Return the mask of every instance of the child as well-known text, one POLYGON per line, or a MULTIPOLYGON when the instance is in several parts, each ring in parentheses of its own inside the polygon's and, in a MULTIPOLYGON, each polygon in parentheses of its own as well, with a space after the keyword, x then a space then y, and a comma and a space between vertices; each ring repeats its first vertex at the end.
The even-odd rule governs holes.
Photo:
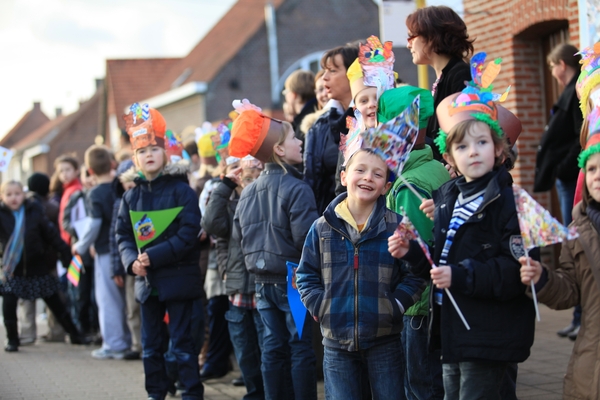
MULTIPOLYGON (((550 268, 532 259, 521 257, 521 277, 524 284, 529 286, 533 279, 539 301, 554 309, 568 309, 579 303, 582 307, 581 328, 576 340, 564 380, 563 398, 575 398, 596 399, 600 397, 600 384, 597 372, 598 361, 597 350, 600 343, 600 322, 598 307, 600 303, 599 277, 597 273, 598 261, 600 222, 600 99, 597 95, 591 100, 594 107, 591 111, 586 104, 588 135, 585 147, 579 158, 579 166, 584 169, 585 181, 581 202, 576 205, 573 211, 573 223, 577 228, 580 237, 562 244, 560 264, 556 269, 550 268)), ((600 69, 598 63, 600 53, 587 48, 584 57, 584 69, 586 73, 580 76, 581 86, 590 92, 599 87, 600 69), (596 60, 595 66, 587 60, 596 60)))
POLYGON ((4 182, 0 188, 1 201, 0 210, 0 245, 3 250, 2 259, 2 271, 0 271, 0 293, 3 297, 3 314, 8 342, 5 348, 6 352, 17 352, 19 344, 17 321, 17 302, 19 298, 28 300, 43 299, 58 321, 69 334, 72 344, 82 344, 86 342, 82 337, 73 322, 59 294, 59 282, 52 273, 55 264, 47 260, 47 246, 51 246, 55 252, 59 253, 63 265, 69 265, 71 258, 70 249, 61 238, 56 228, 45 215, 42 205, 37 201, 25 198, 22 185, 15 181, 4 182))
POLYGON ((309 187, 292 165, 302 162, 301 141, 296 138, 290 124, 267 117, 245 100, 242 105, 234 104, 240 114, 233 122, 230 146, 230 155, 240 158, 250 154, 266 164, 264 170, 255 182, 248 186, 241 194, 234 218, 232 240, 240 243, 248 272, 255 273, 257 308, 265 326, 261 367, 266 398, 275 399, 294 398, 298 400, 316 398, 315 356, 311 343, 311 329, 305 329, 301 338, 293 321, 287 297, 287 271, 286 262, 299 262, 304 241, 311 224, 317 219, 316 204, 309 187))
POLYGON ((361 377, 368 376, 373 399, 405 399, 402 380, 404 368, 400 337, 403 312, 414 304, 426 284, 423 280, 409 275, 407 268, 385 251, 388 237, 392 235, 401 220, 400 216, 385 207, 385 195, 391 186, 389 178, 392 171, 385 162, 397 159, 393 151, 383 153, 368 147, 374 144, 363 142, 363 147, 352 154, 352 150, 345 151, 346 167, 341 173, 342 184, 347 187, 347 194, 341 194, 328 206, 324 214, 312 226, 305 243, 300 264, 297 271, 297 285, 303 302, 315 320, 320 321, 325 349, 323 365, 325 381, 325 394, 327 399, 360 399, 363 392, 361 377))
POLYGON ((202 399, 204 391, 199 375, 198 356, 191 333, 192 305, 202 292, 201 278, 198 263, 199 257, 198 236, 200 228, 200 214, 195 193, 188 185, 187 172, 180 164, 166 165, 165 138, 166 122, 158 110, 150 109, 145 119, 140 106, 136 104, 132 108, 132 112, 124 117, 134 153, 133 160, 139 175, 135 180, 136 186, 124 194, 117 222, 117 240, 123 264, 129 274, 140 276, 136 280, 136 299, 141 302, 143 359, 146 390, 150 399, 164 399, 169 388, 162 348, 164 340, 161 328, 166 311, 170 317, 168 326, 173 354, 177 357, 179 380, 185 388, 182 399, 202 399), (152 240, 137 247, 136 238, 140 241, 152 240), (133 217, 132 212, 140 212, 143 217, 133 217))
MULTIPOLYGON (((474 398, 499 399, 502 380, 509 364, 524 361, 528 357, 534 334, 534 310, 532 302, 525 294, 526 287, 520 281, 517 254, 523 250, 512 188, 512 179, 503 164, 507 154, 507 135, 513 144, 521 124, 512 113, 494 103, 500 96, 480 87, 482 73, 494 77, 492 71, 473 68, 474 78, 463 92, 448 96, 436 110, 441 129, 436 141, 445 160, 463 175, 442 185, 433 195, 435 207, 434 230, 435 250, 432 258, 438 267, 430 270, 431 279, 436 288, 430 298, 431 314, 430 343, 438 348, 441 343, 445 399, 459 399, 474 398), (442 289, 449 289, 469 325, 468 331, 442 289)), ((409 246, 398 234, 389 239, 389 250, 396 258, 401 256, 413 265, 416 271, 428 272, 430 267, 418 245, 413 241, 409 246)), ((485 52, 474 56, 472 63, 483 63, 485 52)))
POLYGON ((60 201, 58 219, 61 238, 68 244, 71 245, 71 235, 65 231, 63 224, 64 212, 72 194, 82 189, 81 183, 78 178, 79 170, 79 164, 76 158, 69 155, 62 155, 55 160, 54 165, 58 178, 62 184, 63 190, 60 201))
POLYGON ((85 151, 85 163, 91 175, 95 176, 97 185, 88 192, 86 200, 89 206, 89 214, 91 221, 86 231, 78 242, 73 245, 73 254, 84 254, 93 245, 95 250, 94 259, 94 290, 97 307, 100 330, 103 340, 102 347, 92 351, 91 356, 97 359, 123 359, 126 350, 130 349, 130 334, 126 325, 125 316, 125 301, 123 288, 116 285, 112 278, 113 272, 109 249, 109 234, 112 218, 113 205, 115 198, 111 185, 113 180, 112 169, 112 159, 109 150, 103 146, 93 145, 85 151))

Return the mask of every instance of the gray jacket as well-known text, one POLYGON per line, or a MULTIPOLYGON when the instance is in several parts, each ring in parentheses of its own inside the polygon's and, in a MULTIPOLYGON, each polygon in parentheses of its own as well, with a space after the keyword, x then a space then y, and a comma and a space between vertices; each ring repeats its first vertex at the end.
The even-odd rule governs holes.
POLYGON ((302 176, 294 167, 287 165, 283 168, 275 163, 267 163, 264 170, 256 181, 245 188, 240 197, 234 218, 232 239, 241 243, 247 269, 256 274, 256 283, 285 284, 287 273, 286 261, 299 263, 306 235, 312 224, 318 217, 315 199, 310 186, 302 180, 302 176))

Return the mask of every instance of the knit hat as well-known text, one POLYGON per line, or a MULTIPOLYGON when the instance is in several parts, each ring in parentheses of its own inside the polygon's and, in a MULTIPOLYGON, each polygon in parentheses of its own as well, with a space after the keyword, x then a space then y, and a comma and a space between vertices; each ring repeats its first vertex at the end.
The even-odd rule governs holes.
POLYGON ((582 64, 582 68, 576 84, 576 90, 580 100, 580 106, 584 117, 586 117, 591 110, 588 106, 588 100, 591 98, 593 104, 592 109, 600 105, 600 90, 596 90, 592 95, 593 90, 600 87, 600 42, 597 42, 594 46, 586 48, 579 52, 582 57, 580 63, 582 64))
POLYGON ((352 97, 354 99, 358 93, 368 87, 377 87, 377 99, 381 96, 383 92, 394 87, 395 79, 393 68, 395 58, 392 49, 392 42, 389 41, 382 45, 380 40, 377 36, 372 36, 367 39, 367 44, 360 44, 359 53, 358 57, 347 70, 347 76, 350 82, 352 97))
POLYGON ((263 163, 262 163, 257 159, 249 155, 247 156, 242 158, 241 161, 240 165, 242 169, 247 169, 256 168, 262 170, 263 168, 263 163))
POLYGON ((27 185, 29 190, 43 197, 47 196, 49 192, 50 178, 45 174, 36 172, 29 177, 27 181, 27 185))
POLYGON ((440 128, 438 135, 434 141, 442 153, 446 153, 446 143, 447 133, 457 124, 466 120, 478 120, 487 124, 495 134, 501 137, 505 135, 509 138, 511 145, 515 143, 521 131, 521 124, 517 117, 506 109, 496 104, 496 102, 502 102, 507 98, 510 86, 501 94, 493 93, 491 84, 501 70, 501 58, 496 59, 483 68, 486 56, 485 51, 474 55, 470 62, 472 79, 462 92, 455 93, 447 97, 437 106, 436 113, 440 128))
POLYGON ((133 162, 130 158, 129 160, 122 161, 118 166, 116 170, 116 176, 119 177, 124 173, 130 169, 134 166, 133 162))
POLYGON ((278 141, 282 133, 283 127, 282 121, 268 117, 262 113, 260 108, 250 103, 247 99, 241 100, 234 100, 232 104, 235 109, 239 114, 234 120, 231 130, 231 136, 229 148, 229 155, 240 158, 250 154, 265 164, 273 154, 273 147, 278 141))
POLYGON ((126 124, 126 129, 130 139, 131 146, 134 151, 138 149, 152 145, 156 146, 165 147, 164 141, 166 128, 166 122, 161 114, 156 109, 150 109, 148 104, 139 105, 138 103, 134 103, 130 108, 131 112, 123 116, 126 124))

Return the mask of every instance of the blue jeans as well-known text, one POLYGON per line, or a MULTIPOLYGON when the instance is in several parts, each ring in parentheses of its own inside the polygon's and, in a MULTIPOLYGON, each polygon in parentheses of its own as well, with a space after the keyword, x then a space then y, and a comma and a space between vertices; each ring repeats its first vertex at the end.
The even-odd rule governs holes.
POLYGON ((559 179, 556 179, 555 183, 558 197, 560 205, 563 223, 566 227, 571 223, 572 219, 572 212, 574 204, 574 199, 576 188, 576 180, 571 182, 564 182, 559 179))
POLYGON ((297 329, 291 313, 287 297, 287 289, 286 284, 256 284, 256 291, 257 308, 265 327, 265 333, 263 341, 262 363, 261 367, 266 399, 296 400, 317 399, 317 395, 315 367, 316 360, 312 346, 312 338, 311 329, 304 329, 302 339, 299 338, 297 329), (291 386, 290 383, 290 371, 291 373, 291 386))
POLYGON ((234 350, 243 378, 247 391, 243 399, 247 400, 254 399, 264 399, 264 386, 261 371, 259 367, 261 363, 261 349, 263 345, 264 327, 261 317, 257 310, 243 308, 234 306, 230 302, 229 309, 224 316, 228 322, 230 338, 233 345, 234 350))
POLYGON ((372 398, 376 400, 381 399, 400 400, 405 399, 402 378, 404 367, 403 349, 399 340, 393 340, 382 344, 378 344, 365 350, 351 352, 325 346, 323 366, 325 385, 325 397, 329 400, 343 399, 348 400, 361 400, 363 391, 361 385, 361 378, 363 372, 367 372, 371 388, 372 398))
POLYGON ((169 322, 168 327, 170 338, 170 352, 174 355, 178 365, 178 375, 180 383, 185 387, 185 391, 182 395, 182 399, 203 399, 204 389, 199 376, 198 354, 195 345, 192 330, 192 316, 194 300, 172 301, 159 302, 158 296, 151 296, 141 305, 143 361, 145 376, 145 387, 148 395, 163 400, 169 387, 169 381, 166 370, 165 359, 163 355, 164 338, 163 331, 163 320, 166 310, 169 314, 169 322))
POLYGON ((472 362, 448 363, 443 365, 443 377, 445 393, 444 400, 470 400, 474 399, 501 400, 500 390, 505 374, 506 369, 508 364, 503 362, 481 361, 474 361, 472 362))
POLYGON ((405 354, 406 362, 406 371, 404 380, 406 397, 408 400, 443 399, 444 395, 444 391, 442 375, 442 365, 440 359, 441 353, 439 349, 431 353, 428 349, 428 316, 403 316, 404 327, 402 333, 402 343, 405 354))

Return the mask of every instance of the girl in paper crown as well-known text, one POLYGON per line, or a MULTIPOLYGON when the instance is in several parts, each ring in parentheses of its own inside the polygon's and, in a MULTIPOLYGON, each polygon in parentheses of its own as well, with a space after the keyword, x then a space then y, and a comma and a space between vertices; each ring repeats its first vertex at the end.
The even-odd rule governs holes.
POLYGON ((529 287, 532 280, 535 284, 537 299, 553 309, 568 309, 578 304, 582 307, 581 325, 566 372, 563 390, 563 399, 600 399, 600 377, 596 372, 600 365, 597 349, 600 345, 600 308, 600 276, 597 272, 597 266, 600 259, 600 106, 599 97, 593 98, 598 89, 600 81, 600 71, 598 65, 600 58, 600 42, 592 48, 584 49, 584 71, 579 83, 583 110, 586 114, 585 124, 588 132, 584 149, 579 158, 580 165, 583 169, 585 180, 581 202, 576 205, 573 211, 573 225, 577 227, 579 237, 563 243, 558 268, 554 269, 530 259, 529 266, 526 257, 521 258, 521 274, 522 282, 529 287))
POLYGON ((302 176, 292 165, 302 162, 301 141, 295 137, 291 124, 267 117, 261 110, 244 99, 234 101, 233 105, 240 115, 233 122, 229 149, 231 156, 243 157, 249 154, 266 164, 257 180, 245 188, 240 197, 233 221, 232 240, 240 242, 247 270, 255 274, 257 307, 266 328, 263 342, 262 365, 261 369, 267 399, 316 399, 315 357, 311 343, 311 329, 307 327, 300 338, 293 320, 287 297, 287 262, 299 263, 305 238, 310 226, 318 217, 315 200, 310 187, 301 180, 302 176))
POLYGON ((436 289, 432 291, 430 341, 435 346, 441 345, 445 399, 461 399, 474 398, 499 399, 502 380, 509 364, 521 362, 528 358, 534 335, 534 309, 532 301, 525 294, 525 285, 520 281, 518 257, 523 250, 518 219, 512 188, 512 179, 503 163, 507 148, 506 136, 514 143, 520 131, 520 123, 514 115, 494 102, 505 97, 491 93, 491 82, 499 71, 499 60, 484 69, 485 53, 478 53, 471 61, 473 79, 464 90, 443 100, 436 110, 441 130, 437 142, 444 157, 462 176, 446 183, 433 193, 434 213, 434 261, 438 267, 433 269, 423 257, 423 252, 417 243, 395 235, 389 240, 389 249, 394 256, 400 257, 412 264, 415 272, 430 276, 436 289), (466 327, 448 299, 440 289, 449 289, 470 327, 466 327))
POLYGON ((182 164, 169 164, 165 147, 166 122, 158 111, 136 103, 131 108, 131 112, 124 117, 132 146, 136 186, 124 193, 116 227, 117 241, 123 264, 128 274, 137 276, 135 287, 137 300, 141 303, 143 359, 146 392, 151 399, 164 399, 169 388, 169 381, 166 374, 163 344, 165 339, 162 326, 165 312, 169 314, 169 335, 171 343, 171 351, 177 359, 179 381, 185 388, 182 399, 202 399, 204 390, 200 379, 197 359, 200 349, 195 346, 195 338, 192 323, 193 313, 192 304, 202 291, 200 271, 198 266, 199 246, 200 214, 195 193, 188 185, 187 168, 182 164), (138 237, 135 226, 141 218, 133 215, 144 215, 144 232, 155 231, 151 238, 138 237))

